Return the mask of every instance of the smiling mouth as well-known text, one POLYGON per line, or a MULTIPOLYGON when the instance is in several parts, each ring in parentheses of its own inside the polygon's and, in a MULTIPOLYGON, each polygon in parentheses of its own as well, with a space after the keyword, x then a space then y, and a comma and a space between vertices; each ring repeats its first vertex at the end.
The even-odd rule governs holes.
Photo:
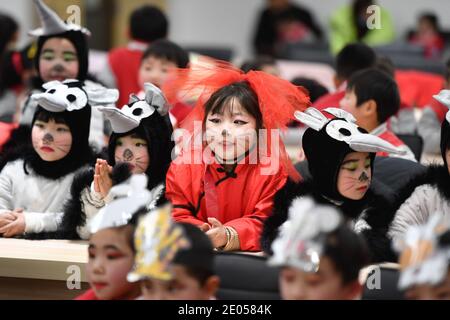
POLYGON ((41 146, 41 151, 48 152, 54 152, 54 149, 50 147, 46 146, 42 147, 41 146))

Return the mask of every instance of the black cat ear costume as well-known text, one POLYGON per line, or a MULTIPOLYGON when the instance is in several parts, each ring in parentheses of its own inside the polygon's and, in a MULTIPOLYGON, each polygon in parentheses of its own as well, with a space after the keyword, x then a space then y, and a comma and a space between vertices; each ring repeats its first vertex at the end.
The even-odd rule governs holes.
MULTIPOLYGON (((147 189, 152 190, 165 182, 166 173, 171 161, 171 153, 174 148, 174 143, 171 139, 172 129, 167 115, 168 105, 161 91, 156 87, 150 84, 146 84, 146 99, 140 99, 132 94, 129 104, 120 109, 112 107, 99 107, 98 109, 103 112, 110 122, 113 132, 110 138, 108 149, 108 163, 113 166, 112 177, 113 185, 122 182, 131 176, 131 172, 127 163, 117 163, 114 156, 118 138, 136 134, 146 141, 150 162, 145 173, 148 178, 147 189)), ((75 178, 71 188, 70 199, 66 204, 60 232, 52 237, 68 239, 87 239, 89 235, 87 226, 89 221, 97 214, 99 210, 112 200, 110 195, 104 198, 94 190, 93 184, 94 168, 79 173, 75 178)), ((164 195, 158 199, 157 205, 165 202, 164 195)))
POLYGON ((346 155, 353 152, 368 152, 371 159, 371 171, 373 176, 373 162, 376 152, 383 151, 394 153, 402 152, 389 143, 371 134, 356 125, 354 116, 340 109, 330 108, 324 110, 334 118, 329 119, 322 113, 314 108, 309 108, 304 112, 296 112, 295 117, 300 121, 309 126, 303 137, 302 144, 308 163, 312 178, 296 183, 289 181, 275 196, 273 213, 266 221, 261 239, 262 247, 266 252, 270 252, 270 245, 277 235, 279 228, 287 219, 289 206, 294 199, 300 197, 311 196, 317 203, 330 204, 340 208, 348 222, 353 223, 355 230, 363 233, 372 252, 372 261, 396 260, 391 250, 389 241, 385 236, 388 226, 393 218, 388 206, 389 202, 383 197, 376 194, 369 188, 361 200, 352 200, 345 197, 338 192, 337 185, 338 176, 341 165, 346 155))

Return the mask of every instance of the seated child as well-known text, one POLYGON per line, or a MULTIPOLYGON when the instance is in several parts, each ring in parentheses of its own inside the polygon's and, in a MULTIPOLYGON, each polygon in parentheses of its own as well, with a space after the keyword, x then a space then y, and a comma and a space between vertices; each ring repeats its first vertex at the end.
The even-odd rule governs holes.
POLYGON ((434 13, 425 13, 420 16, 417 25, 417 29, 412 35, 409 40, 410 43, 423 47, 425 57, 431 59, 439 59, 441 56, 445 46, 444 40, 441 34, 440 34, 438 18, 434 13))
POLYGON ((400 149, 405 151, 402 155, 383 152, 377 153, 377 156, 395 156, 416 162, 414 155, 407 145, 396 136, 388 127, 387 121, 398 112, 400 105, 400 98, 397 85, 394 79, 384 72, 373 68, 359 71, 353 75, 349 80, 344 98, 340 102, 340 107, 353 115, 356 119, 358 125, 366 130, 370 133, 383 139, 400 149))
POLYGON ((428 300, 450 300, 450 227, 449 220, 445 218, 440 214, 433 214, 424 225, 412 225, 405 233, 403 238, 399 239, 395 242, 395 247, 401 254, 399 262, 401 270, 398 286, 402 290, 406 290, 405 296, 407 299, 428 300))
POLYGON ((142 298, 146 300, 210 300, 214 298, 219 285, 219 279, 214 272, 214 253, 212 245, 208 237, 198 228, 190 224, 174 223, 171 219, 169 208, 165 207, 149 213, 140 219, 135 235, 135 245, 137 250, 134 269, 128 274, 128 281, 140 284, 142 292, 142 298))
POLYGON ((228 65, 217 63, 217 66, 207 67, 199 65, 188 71, 179 70, 181 76, 166 87, 169 92, 178 92, 181 87, 187 92, 198 92, 199 88, 203 89, 196 106, 182 127, 187 133, 189 142, 180 155, 170 166, 166 181, 166 197, 173 205, 172 215, 176 221, 190 223, 202 228, 210 238, 214 247, 226 250, 260 251, 259 238, 262 230, 263 222, 271 211, 273 195, 285 184, 288 174, 298 179, 298 175, 288 157, 277 129, 284 128, 293 116, 295 110, 305 109, 309 102, 308 96, 287 81, 259 71, 251 71, 246 74, 228 65))
POLYGON ((295 198, 289 206, 289 217, 280 234, 272 244, 273 254, 268 263, 282 268, 279 277, 280 292, 283 299, 288 300, 352 300, 360 298, 363 288, 358 280, 359 272, 369 261, 367 246, 363 239, 353 231, 344 223, 344 219, 335 207, 317 204, 310 198, 295 198))
MULTIPOLYGON (((68 79, 76 79, 83 82, 85 87, 94 89, 100 85, 90 79, 88 75, 89 59, 88 37, 90 36, 89 30, 75 24, 65 22, 41 0, 34 0, 43 27, 29 32, 31 36, 37 37, 37 46, 35 56, 34 64, 37 71, 37 77, 33 81, 33 89, 32 93, 40 93, 43 82, 44 83, 56 80, 61 81, 68 79)), ((103 120, 102 115, 96 109, 92 109, 89 138, 89 142, 98 153, 104 145, 103 120)), ((28 98, 22 106, 22 113, 20 119, 20 125, 30 126, 36 107, 35 101, 28 98)))
MULTIPOLYGON (((189 56, 187 52, 176 44, 167 40, 157 40, 144 52, 139 71, 139 83, 143 89, 144 83, 151 83, 159 88, 161 88, 167 80, 172 70, 178 68, 187 68, 189 65, 189 56)), ((172 125, 175 129, 182 122, 191 111, 192 107, 177 100, 170 109, 169 114, 172 125)), ((142 92, 137 95, 141 98, 146 94, 142 92)))
POLYGON ((167 115, 168 105, 161 91, 156 87, 150 84, 146 84, 146 96, 142 100, 132 95, 129 104, 120 109, 113 107, 98 107, 100 111, 104 113, 111 123, 113 133, 110 138, 108 149, 108 161, 98 158, 94 168, 89 168, 79 173, 74 179, 71 190, 71 197, 64 209, 64 214, 61 231, 56 237, 66 239, 85 239, 89 236, 87 228, 89 222, 104 205, 112 200, 108 195, 111 186, 125 180, 131 174, 145 173, 148 178, 148 185, 149 191, 165 182, 166 174, 171 161, 171 155, 174 145, 171 139, 172 129, 164 117, 167 115), (118 165, 123 163, 127 166, 118 165))
POLYGON ((127 275, 133 267, 135 251, 133 243, 133 234, 138 216, 147 210, 147 206, 153 207, 157 198, 147 188, 147 177, 142 174, 132 176, 129 180, 112 188, 110 193, 114 200, 104 207, 89 223, 89 258, 86 271, 91 289, 75 299, 80 300, 129 300, 137 298, 140 294, 139 284, 127 282, 127 275))
POLYGON ((309 108, 304 112, 296 112, 296 118, 309 127, 304 133, 302 142, 310 173, 312 178, 297 183, 289 181, 275 196, 273 213, 265 222, 261 240, 261 245, 266 252, 270 252, 270 245, 279 232, 279 228, 288 218, 288 209, 294 198, 310 196, 317 202, 327 204, 339 208, 349 223, 354 225, 355 230, 363 234, 369 246, 372 262, 387 261, 395 261, 396 257, 391 250, 390 240, 385 236, 393 216, 389 201, 381 195, 375 193, 371 187, 373 173, 373 164, 376 152, 380 151, 395 152, 401 152, 387 142, 371 134, 356 125, 353 116, 342 109, 330 108, 323 110, 336 118, 330 119, 315 108, 309 108))
MULTIPOLYGON (((447 217, 450 217, 450 117, 450 110, 441 125, 441 133, 440 144, 441 154, 444 164, 442 165, 430 165, 425 173, 413 179, 400 191, 397 202, 394 208, 396 211, 395 217, 389 230, 389 234, 394 240, 403 236, 407 229, 412 225, 421 225, 426 223, 431 215, 437 212, 447 217)), ((443 90, 439 95, 435 96, 440 102, 450 107, 450 90, 443 90)))
POLYGON ((23 236, 25 232, 29 236, 47 232, 55 232, 60 228, 63 206, 69 195, 69 191, 76 171, 93 163, 95 158, 88 142, 91 105, 110 103, 116 99, 118 94, 115 90, 101 89, 91 91, 86 88, 78 80, 67 80, 62 83, 54 81, 44 85, 45 92, 31 96, 38 105, 32 121, 32 129, 29 146, 18 159, 7 163, 0 173, 0 234, 6 237, 23 236))

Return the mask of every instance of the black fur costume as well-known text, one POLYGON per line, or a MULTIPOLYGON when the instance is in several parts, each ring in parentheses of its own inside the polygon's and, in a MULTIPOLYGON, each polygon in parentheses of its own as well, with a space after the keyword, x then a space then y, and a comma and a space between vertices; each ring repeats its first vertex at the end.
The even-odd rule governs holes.
MULTIPOLYGON (((121 183, 129 178, 131 174, 129 167, 126 163, 115 164, 114 153, 118 138, 136 133, 141 137, 147 141, 147 145, 150 161, 146 174, 148 178, 148 189, 150 190, 160 184, 165 184, 165 177, 171 161, 171 153, 175 145, 171 140, 172 128, 168 126, 166 121, 158 112, 154 112, 152 115, 142 120, 137 128, 123 134, 112 133, 108 148, 108 152, 109 164, 113 166, 113 170, 112 175, 113 185, 121 183)), ((43 238, 70 239, 80 239, 77 232, 77 228, 86 224, 86 216, 83 210, 81 200, 81 193, 85 188, 89 188, 92 184, 94 173, 94 168, 80 171, 75 177, 71 189, 71 197, 64 207, 64 214, 61 227, 59 232, 43 235, 43 238)), ((157 202, 157 206, 166 202, 165 196, 161 196, 157 202)))
MULTIPOLYGON (((326 132, 326 126, 319 131, 308 128, 303 137, 303 149, 308 160, 309 170, 313 178, 296 184, 290 180, 276 195, 274 201, 274 209, 272 215, 265 221, 261 239, 261 246, 266 253, 271 253, 271 244, 278 234, 278 228, 288 219, 288 210, 294 198, 302 196, 311 196, 319 203, 331 205, 338 207, 349 221, 358 218, 363 218, 371 228, 363 231, 362 233, 367 241, 370 249, 372 262, 389 261, 395 261, 396 257, 391 248, 390 241, 386 235, 389 226, 393 218, 393 214, 390 208, 390 202, 382 196, 374 193, 370 188, 361 200, 351 200, 342 196, 337 189, 337 180, 341 164, 348 153, 354 152, 346 142, 333 139, 326 132)), ((372 172, 373 176, 373 161, 376 153, 370 153, 372 172)), ((335 120, 344 120, 337 118, 330 121, 327 125, 335 120)), ((362 132, 366 132, 363 128, 358 128, 362 132)))

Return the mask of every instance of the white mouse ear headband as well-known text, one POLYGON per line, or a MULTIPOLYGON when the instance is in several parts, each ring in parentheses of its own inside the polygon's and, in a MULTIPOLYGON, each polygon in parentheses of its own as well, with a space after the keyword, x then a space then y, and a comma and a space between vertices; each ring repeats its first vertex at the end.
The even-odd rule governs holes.
POLYGON ((59 34, 64 33, 70 31, 79 31, 83 33, 88 36, 91 34, 89 30, 78 25, 70 23, 66 23, 52 10, 41 0, 34 0, 35 5, 37 9, 42 26, 41 28, 36 29, 29 32, 29 35, 37 37, 44 36, 50 36, 59 34))
POLYGON ((299 269, 305 272, 316 272, 319 270, 320 258, 323 252, 327 238, 327 234, 337 229, 343 220, 341 215, 335 207, 316 204, 312 198, 296 198, 292 202, 289 208, 287 221, 282 227, 279 235, 272 244, 273 256, 268 260, 269 265, 278 266, 291 266, 299 269))
POLYGON ((347 143, 350 148, 358 152, 386 152, 396 154, 403 154, 406 152, 397 148, 388 142, 378 137, 366 132, 356 125, 356 119, 349 113, 341 109, 335 108, 328 108, 323 110, 333 115, 339 119, 329 119, 318 110, 311 107, 302 112, 296 111, 294 115, 296 119, 316 131, 320 131, 325 130, 325 132, 330 138, 347 143))
POLYGON ((45 92, 31 95, 32 100, 36 101, 38 105, 51 112, 59 112, 80 110, 88 105, 92 106, 105 105, 111 104, 116 102, 119 96, 118 90, 112 89, 108 89, 101 86, 92 87, 88 88, 83 86, 82 82, 73 79, 69 79, 62 82, 58 81, 52 81, 48 82, 43 85, 45 92))
POLYGON ((111 124, 114 133, 123 133, 131 131, 133 129, 137 128, 142 120, 152 115, 156 111, 162 116, 168 115, 169 105, 164 95, 160 89, 152 84, 148 83, 144 83, 145 93, 145 99, 140 99, 135 95, 130 96, 129 104, 124 106, 120 109, 113 107, 101 107, 97 108, 106 115, 111 124))
MULTIPOLYGON (((441 90, 439 94, 437 95, 433 95, 433 98, 450 109, 450 90, 441 90)), ((449 124, 450 122, 450 112, 449 110, 446 114, 446 120, 449 124)))
POLYGON ((100 210, 98 214, 93 218, 89 226, 90 233, 93 234, 103 229, 123 226, 128 224, 135 213, 141 208, 145 208, 149 210, 154 208, 157 201, 163 192, 163 186, 158 186, 150 192, 147 188, 147 183, 148 177, 144 174, 137 175, 132 175, 128 180, 121 184, 112 187, 109 194, 114 199, 100 210))

